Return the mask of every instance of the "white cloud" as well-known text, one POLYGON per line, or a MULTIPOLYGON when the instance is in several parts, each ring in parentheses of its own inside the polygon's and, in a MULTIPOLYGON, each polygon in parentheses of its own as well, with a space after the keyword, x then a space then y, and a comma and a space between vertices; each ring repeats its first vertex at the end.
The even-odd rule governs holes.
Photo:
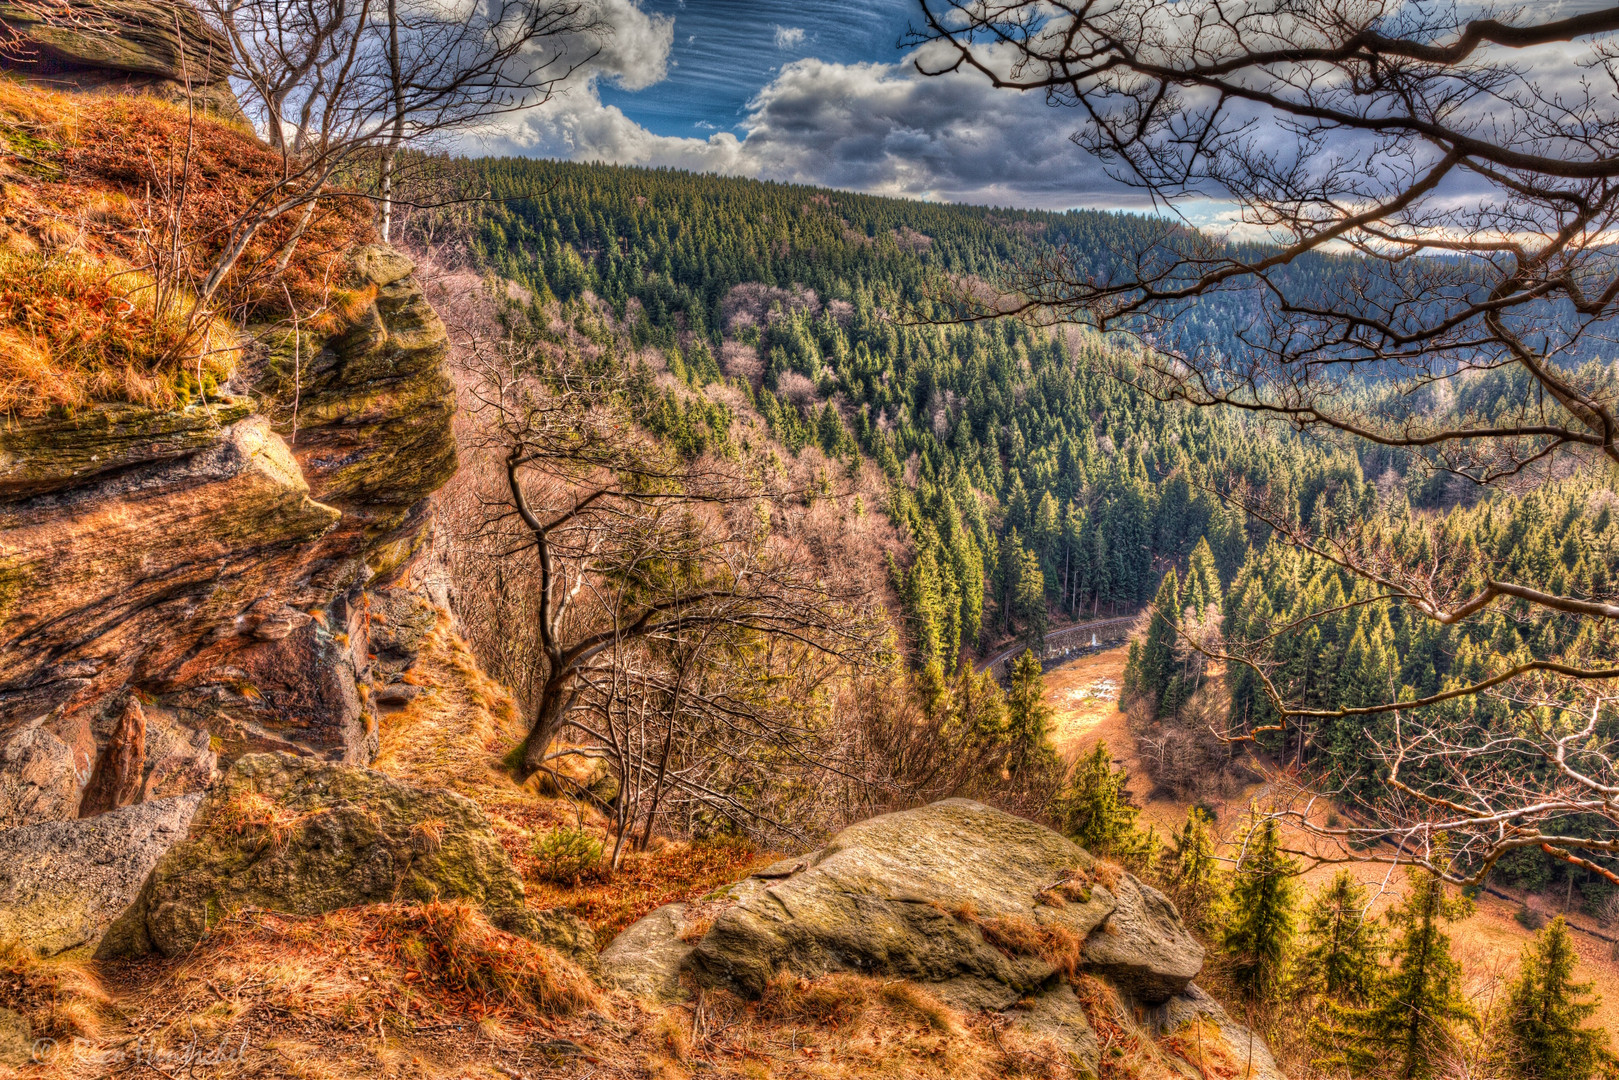
POLYGON ((591 77, 610 79, 623 89, 630 91, 641 90, 660 82, 666 77, 674 31, 674 17, 646 13, 637 0, 592 0, 602 19, 613 30, 600 40, 600 51, 590 65, 591 77))
POLYGON ((774 36, 774 43, 778 49, 792 49, 802 45, 805 39, 805 30, 801 28, 776 25, 774 36))
POLYGON ((1094 159, 1070 141, 1078 115, 1049 106, 1043 96, 995 90, 981 77, 963 72, 930 78, 916 71, 914 53, 894 63, 836 63, 810 57, 786 63, 749 103, 746 118, 734 130, 687 137, 656 135, 599 98, 597 82, 604 78, 631 89, 653 85, 668 72, 672 22, 642 13, 634 0, 595 0, 623 19, 620 32, 583 78, 543 107, 504 119, 499 131, 488 133, 467 151, 672 167, 830 186, 905 197, 1060 209, 1088 205, 1145 207, 1145 198, 1108 178, 1094 159))

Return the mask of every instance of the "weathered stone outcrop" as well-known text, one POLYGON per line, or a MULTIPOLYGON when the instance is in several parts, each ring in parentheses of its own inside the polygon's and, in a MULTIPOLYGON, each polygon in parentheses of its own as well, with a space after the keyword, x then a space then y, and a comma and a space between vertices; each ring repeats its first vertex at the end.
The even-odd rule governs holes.
POLYGON ((0 423, 0 828, 70 817, 199 787, 216 764, 253 751, 281 750, 352 763, 368 762, 376 750, 375 710, 364 701, 366 681, 410 663, 410 626, 392 629, 380 655, 370 639, 377 603, 423 622, 419 601, 386 591, 424 541, 431 520, 428 497, 454 473, 453 393, 445 370, 448 337, 411 275, 409 260, 374 246, 354 253, 354 318, 327 340, 304 338, 295 347, 268 331, 222 399, 169 412, 109 405, 29 422, 0 423), (140 695, 139 720, 128 711, 131 692, 140 695))
POLYGON ((463 900, 476 904, 499 928, 537 938, 566 936, 560 925, 543 928, 525 907, 522 882, 484 814, 473 801, 452 792, 412 787, 373 770, 281 754, 252 754, 239 759, 208 794, 193 820, 188 838, 172 847, 155 867, 135 903, 108 931, 97 952, 102 957, 138 955, 154 950, 173 957, 190 949, 221 916, 237 908, 252 907, 309 915, 362 904, 397 901, 463 900))
POLYGON ((107 927, 133 903, 150 871, 169 847, 184 838, 201 797, 200 793, 147 802, 82 820, 49 822, 0 832, 0 938, 13 938, 44 955, 94 951, 107 927))
MULTIPOLYGON (((947 800, 924 808, 877 817, 844 830, 819 851, 775 865, 691 905, 667 905, 624 931, 599 956, 604 979, 642 997, 665 1000, 682 996, 681 979, 757 997, 779 970, 810 978, 841 971, 916 981, 960 1009, 1007 1011, 1029 1030, 1057 1039, 1094 1073, 1099 1047, 1086 1009, 1069 980, 1077 974, 1096 979, 1124 1014, 1152 1012, 1156 1033, 1168 1037, 1188 1023, 1247 1064, 1249 1035, 1191 983, 1202 967, 1203 949, 1186 931, 1173 905, 1154 889, 1035 823, 965 800, 947 800), (1068 971, 1077 946, 1078 971, 1068 971)), ((1275 1077, 1274 1064, 1260 1042, 1253 1053, 1253 1076, 1275 1077)))
POLYGON ((228 83, 232 60, 228 43, 204 23, 195 8, 180 0, 99 0, 95 5, 61 5, 67 10, 34 9, 11 3, 0 3, 0 20, 21 38, 14 60, 0 59, 0 67, 15 67, 33 80, 60 90, 144 92, 176 100, 184 98, 189 84, 192 100, 203 108, 237 119, 242 111, 228 83))

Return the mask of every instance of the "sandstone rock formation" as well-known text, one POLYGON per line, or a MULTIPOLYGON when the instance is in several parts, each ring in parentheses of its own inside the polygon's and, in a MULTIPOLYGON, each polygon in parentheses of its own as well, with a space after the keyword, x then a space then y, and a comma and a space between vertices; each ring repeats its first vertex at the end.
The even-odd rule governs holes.
POLYGON ((241 109, 228 83, 232 59, 227 41, 205 24, 194 7, 178 0, 101 0, 95 5, 60 5, 71 18, 41 18, 54 10, 0 2, 0 20, 20 38, 19 46, 0 66, 11 67, 55 89, 94 91, 146 92, 172 99, 184 98, 189 84, 191 97, 199 106, 231 118, 241 117, 241 109))
POLYGON ((448 336, 412 277, 410 262, 390 249, 370 247, 352 254, 355 294, 367 298, 350 324, 324 340, 264 332, 224 398, 162 413, 127 405, 100 406, 0 428, 0 828, 76 816, 200 787, 216 764, 252 751, 283 750, 361 764, 375 753, 375 716, 361 688, 409 664, 409 622, 430 624, 413 598, 383 598, 425 539, 430 520, 428 497, 454 473, 453 393, 445 368, 448 336), (380 654, 372 646, 371 627, 389 625, 383 606, 402 614, 380 654))
POLYGON ((1083 976, 1106 988, 1119 1015, 1142 1014, 1160 1036, 1197 1022, 1200 1033, 1258 1078, 1278 1075, 1268 1051, 1191 983, 1202 967, 1203 949, 1187 933, 1173 905, 1156 891, 1046 828, 968 800, 949 800, 925 808, 880 816, 847 828, 816 853, 774 865, 693 905, 667 905, 624 931, 599 956, 603 978, 639 996, 666 1000, 683 995, 681 979, 757 997, 779 970, 808 978, 841 971, 913 980, 959 1008, 1008 1012, 1026 1027, 1059 1040, 1095 1073, 1099 1043, 1073 981, 1083 976))
POLYGON ((534 938, 561 937, 567 932, 558 926, 545 933, 525 907, 523 884, 483 813, 470 799, 447 791, 414 788, 372 770, 282 754, 251 754, 240 759, 203 800, 186 839, 164 854, 131 908, 109 929, 96 954, 103 957, 137 955, 155 950, 172 957, 190 949, 223 914, 244 907, 311 915, 354 905, 396 901, 465 900, 477 904, 496 926, 534 938))
POLYGON ((165 851, 184 838, 202 795, 193 794, 147 802, 87 819, 44 823, 0 832, 0 939, 14 938, 43 955, 94 951, 107 927, 133 903, 147 877, 165 851))

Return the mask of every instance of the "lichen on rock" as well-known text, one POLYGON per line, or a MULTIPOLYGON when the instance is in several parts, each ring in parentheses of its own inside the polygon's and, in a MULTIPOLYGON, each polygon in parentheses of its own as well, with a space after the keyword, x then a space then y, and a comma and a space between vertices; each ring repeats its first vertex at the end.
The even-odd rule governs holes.
POLYGON ((371 770, 282 754, 251 754, 240 758, 202 802, 187 839, 170 849, 156 866, 134 906, 110 929, 97 954, 102 957, 138 955, 155 950, 170 957, 191 949, 224 915, 247 907, 307 916, 372 902, 463 900, 476 904, 497 927, 535 938, 541 933, 524 904, 523 884, 483 813, 470 799, 447 791, 413 787, 371 770))
POLYGON ((148 802, 81 820, 47 822, 0 832, 0 939, 13 938, 43 956, 95 950, 105 930, 135 899, 153 866, 173 844, 184 838, 202 796, 198 793, 148 802))
POLYGON ((850 825, 817 852, 782 861, 693 904, 668 904, 629 927, 604 949, 598 961, 603 980, 640 997, 660 1002, 681 998, 687 981, 759 998, 782 972, 809 979, 845 972, 915 982, 956 1008, 1000 1012, 1031 1034, 1056 1040, 1077 1064, 1095 1075, 1101 1047, 1092 1020, 1111 1025, 1121 1017, 1153 1016, 1152 1032, 1170 1040, 1151 1049, 1177 1067, 1172 1037, 1189 1023, 1202 1024, 1219 1053, 1248 1067, 1259 1080, 1278 1080, 1274 1062, 1267 1051, 1192 983, 1205 954, 1162 894, 1047 828, 972 801, 955 799, 850 825))

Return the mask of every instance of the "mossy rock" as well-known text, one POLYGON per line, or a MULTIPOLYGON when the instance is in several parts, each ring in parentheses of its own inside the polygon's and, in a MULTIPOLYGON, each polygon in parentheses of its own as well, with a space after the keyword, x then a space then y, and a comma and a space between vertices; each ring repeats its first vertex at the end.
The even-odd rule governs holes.
POLYGON ((539 936, 535 918, 525 907, 522 882, 480 808, 469 799, 448 791, 412 787, 373 770, 284 754, 251 754, 240 758, 199 808, 188 839, 170 850, 153 871, 134 907, 107 932, 97 957, 140 955, 154 950, 168 956, 184 954, 206 935, 208 928, 233 911, 252 908, 307 915, 376 902, 458 900, 476 903, 496 926, 531 937, 539 936))
POLYGON ((143 464, 170 460, 202 451, 221 440, 226 428, 253 413, 253 403, 245 397, 229 397, 173 410, 157 410, 133 404, 104 403, 36 419, 12 419, 0 424, 0 499, 30 497, 81 485, 91 478, 143 464))

